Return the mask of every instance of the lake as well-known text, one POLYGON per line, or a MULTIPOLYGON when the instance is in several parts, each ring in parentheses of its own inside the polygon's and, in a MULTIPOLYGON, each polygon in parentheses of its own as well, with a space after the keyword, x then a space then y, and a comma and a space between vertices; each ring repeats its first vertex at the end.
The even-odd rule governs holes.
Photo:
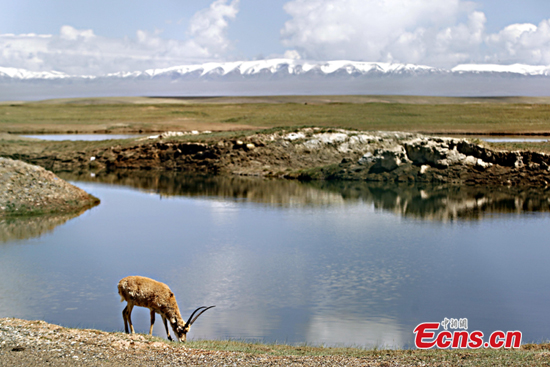
MULTIPOLYGON (((43 140, 58 141, 68 140, 73 141, 93 141, 117 139, 122 139, 142 137, 148 137, 144 135, 125 134, 40 134, 36 135, 21 135, 25 137, 43 140)), ((547 142, 550 138, 547 136, 509 136, 505 135, 501 136, 493 136, 481 135, 479 136, 466 136, 463 138, 475 138, 489 142, 513 142, 517 143, 526 142, 547 142)))
MULTIPOLYGON (((106 174, 59 174, 102 200, 100 205, 76 217, 62 216, 1 220, 0 225, 0 316, 42 320, 71 327, 97 328, 108 331, 123 331, 122 308, 116 285, 126 275, 145 275, 168 284, 176 295, 184 319, 198 306, 217 305, 199 318, 187 336, 191 339, 241 339, 268 342, 378 347, 413 347, 413 330, 420 322, 438 322, 446 318, 467 318, 469 330, 481 330, 487 335, 496 330, 521 330, 524 342, 547 340, 550 336, 550 320, 547 309, 550 304, 550 191, 530 189, 387 185, 378 184, 280 181, 238 177, 192 176, 167 172, 118 172, 106 174)), ((137 332, 148 332, 149 311, 135 307, 132 319, 137 332)), ((153 334, 166 337, 159 317, 153 334)))
POLYGON ((73 141, 98 141, 102 140, 125 139, 139 137, 142 135, 128 134, 38 134, 36 135, 20 135, 24 137, 43 140, 56 141, 62 141, 66 140, 73 141))

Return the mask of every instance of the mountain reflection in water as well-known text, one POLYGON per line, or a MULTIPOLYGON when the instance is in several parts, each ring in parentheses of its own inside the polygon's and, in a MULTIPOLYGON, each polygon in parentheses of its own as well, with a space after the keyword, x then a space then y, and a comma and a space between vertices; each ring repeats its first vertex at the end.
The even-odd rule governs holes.
POLYGON ((211 176, 193 175, 176 172, 142 171, 128 171, 124 170, 92 176, 88 173, 58 173, 59 176, 67 180, 105 183, 128 186, 144 190, 153 191, 163 196, 212 197, 239 199, 257 203, 289 207, 294 206, 332 206, 360 202, 373 204, 375 208, 402 216, 428 220, 444 221, 481 219, 485 216, 495 214, 550 211, 550 190, 542 188, 454 186, 450 185, 424 185, 392 184, 346 181, 325 181, 303 182, 288 180, 269 180, 251 177, 231 176, 211 176))

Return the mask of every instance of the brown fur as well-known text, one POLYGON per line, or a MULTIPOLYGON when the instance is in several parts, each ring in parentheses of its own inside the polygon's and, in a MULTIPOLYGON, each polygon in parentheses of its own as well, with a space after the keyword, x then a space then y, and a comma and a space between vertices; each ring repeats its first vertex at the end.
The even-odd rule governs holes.
POLYGON ((163 320, 168 337, 171 340, 170 334, 166 324, 167 319, 170 323, 178 340, 185 339, 185 335, 189 328, 184 331, 185 322, 182 318, 174 295, 170 288, 165 284, 146 277, 138 276, 129 276, 122 279, 118 284, 118 292, 121 297, 121 302, 125 300, 128 304, 123 312, 123 317, 125 325, 125 331, 128 333, 127 321, 129 323, 132 333, 134 333, 131 317, 132 308, 136 306, 148 308, 151 312, 151 321, 150 334, 152 334, 155 313, 160 314, 163 320))

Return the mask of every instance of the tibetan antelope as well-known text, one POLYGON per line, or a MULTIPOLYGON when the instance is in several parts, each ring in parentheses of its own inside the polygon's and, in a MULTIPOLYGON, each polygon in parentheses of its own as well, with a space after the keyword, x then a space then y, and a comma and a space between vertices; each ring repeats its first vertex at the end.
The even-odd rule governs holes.
POLYGON ((153 327, 155 320, 155 312, 161 315, 168 339, 172 340, 167 324, 168 319, 178 341, 185 342, 187 333, 189 332, 191 326, 202 313, 215 306, 206 307, 204 306, 198 308, 194 311, 186 322, 183 321, 174 295, 167 285, 149 278, 140 276, 128 276, 119 281, 118 286, 118 292, 121 297, 121 302, 126 301, 127 305, 124 309, 122 313, 124 321, 125 332, 129 334, 128 323, 132 334, 135 332, 131 320, 131 313, 134 306, 144 307, 150 309, 151 323, 149 335, 152 335, 153 327))

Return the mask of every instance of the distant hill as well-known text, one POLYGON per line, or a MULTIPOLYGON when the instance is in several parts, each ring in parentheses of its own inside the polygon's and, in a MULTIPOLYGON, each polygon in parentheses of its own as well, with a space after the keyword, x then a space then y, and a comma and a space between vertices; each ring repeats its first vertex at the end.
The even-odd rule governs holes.
POLYGON ((0 67, 0 100, 26 100, 52 98, 102 96, 210 96, 310 94, 385 94, 451 96, 550 96, 550 66, 515 65, 481 65, 471 64, 459 65, 450 70, 419 65, 345 61, 317 62, 287 59, 271 59, 269 60, 247 61, 174 66, 169 68, 130 72, 121 72, 97 76, 83 75, 71 75, 54 71, 42 71, 38 72, 21 69, 0 67))

